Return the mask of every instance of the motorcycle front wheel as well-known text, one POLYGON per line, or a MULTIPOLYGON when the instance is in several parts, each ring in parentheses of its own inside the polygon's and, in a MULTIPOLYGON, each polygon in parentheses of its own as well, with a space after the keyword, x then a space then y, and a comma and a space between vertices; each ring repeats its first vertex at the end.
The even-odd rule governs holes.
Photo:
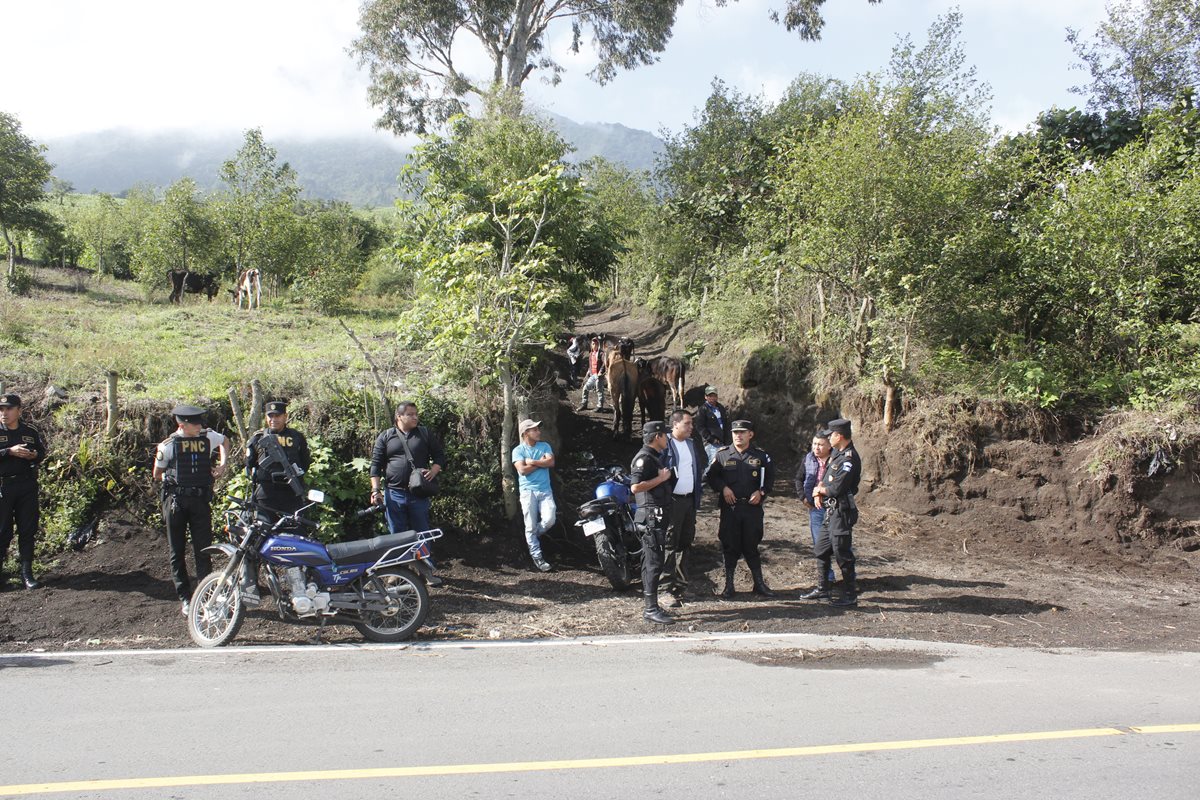
POLYGON ((397 642, 410 638, 422 625, 430 610, 430 602, 424 583, 413 573, 405 567, 393 567, 379 571, 364 583, 364 592, 385 595, 390 605, 386 611, 367 611, 362 613, 360 622, 351 623, 368 641, 384 643, 397 642))
POLYGON ((614 533, 609 525, 603 532, 596 533, 593 537, 599 563, 604 574, 614 589, 622 591, 628 588, 631 582, 630 570, 628 560, 618 537, 610 534, 614 533))
POLYGON ((230 577, 228 581, 223 581, 224 573, 220 571, 211 573, 201 580, 193 594, 187 617, 189 634, 197 645, 207 648, 225 645, 235 637, 244 619, 245 613, 236 576, 230 577))

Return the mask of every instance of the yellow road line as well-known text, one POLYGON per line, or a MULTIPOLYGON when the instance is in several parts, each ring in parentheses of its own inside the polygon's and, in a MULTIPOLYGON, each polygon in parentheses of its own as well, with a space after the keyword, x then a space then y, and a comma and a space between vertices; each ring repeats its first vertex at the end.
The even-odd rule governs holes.
POLYGON ((1119 728, 1098 728, 1002 734, 962 737, 841 744, 717 752, 542 761, 282 772, 89 780, 11 785, 0 785, 0 796, 22 796, 51 793, 267 783, 422 777, 684 764, 906 750, 975 745, 1076 739, 1100 737, 1176 733, 1200 733, 1200 723, 1119 728))

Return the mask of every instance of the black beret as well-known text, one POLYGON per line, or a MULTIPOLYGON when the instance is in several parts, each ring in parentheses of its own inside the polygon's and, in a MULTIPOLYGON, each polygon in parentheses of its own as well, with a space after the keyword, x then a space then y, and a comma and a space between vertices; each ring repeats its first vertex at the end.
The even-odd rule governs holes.
POLYGON ((661 421, 646 422, 642 430, 643 439, 649 439, 660 434, 668 434, 669 430, 666 424, 661 421))
POLYGON ((848 438, 852 437, 851 428, 851 421, 843 418, 839 418, 828 422, 827 421, 826 426, 831 433, 837 433, 848 438))

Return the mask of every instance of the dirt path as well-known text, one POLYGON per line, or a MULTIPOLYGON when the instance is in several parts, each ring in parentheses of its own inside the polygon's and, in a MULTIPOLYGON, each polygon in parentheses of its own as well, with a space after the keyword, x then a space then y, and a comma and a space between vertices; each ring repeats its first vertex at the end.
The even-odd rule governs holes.
MULTIPOLYGON (((715 505, 707 497, 700 516, 691 567, 693 581, 671 632, 789 631, 958 642, 1001 646, 1076 647, 1112 650, 1200 651, 1200 586, 1194 566, 1178 554, 1143 544, 1119 550, 1055 546, 1034 533, 974 535, 955 517, 917 513, 901 494, 880 489, 861 495, 862 522, 856 531, 862 597, 858 610, 842 610, 796 598, 811 585, 813 569, 806 512, 788 487, 796 453, 783 453, 780 483, 766 511, 765 575, 780 597, 765 601, 749 595, 750 579, 742 566, 735 600, 722 602, 712 595, 721 576, 715 505)), ((613 441, 608 434, 609 417, 572 411, 578 395, 573 392, 560 406, 558 424, 563 440, 558 471, 565 481, 558 501, 564 522, 544 544, 555 571, 544 574, 533 570, 519 535, 447 536, 436 550, 446 585, 432 592, 433 612, 421 639, 498 639, 662 632, 641 622, 639 592, 615 593, 600 573, 587 540, 572 527, 574 506, 588 498, 588 486, 571 472, 586 448, 603 463, 628 463, 638 445, 613 441)), ((11 590, 0 595, 0 651, 182 646, 190 644, 169 579, 165 538, 140 523, 116 515, 102 522, 99 540, 81 553, 66 553, 46 578, 47 588, 36 593, 11 590)), ((645 354, 679 353, 684 345, 678 331, 628 315, 604 311, 584 320, 579 328, 633 336, 645 354)), ((307 641, 315 630, 278 623, 270 603, 252 613, 237 642, 244 644, 307 641)), ((326 641, 359 641, 353 628, 331 628, 326 641)), ((703 384, 701 371, 688 379, 689 388, 703 384)))

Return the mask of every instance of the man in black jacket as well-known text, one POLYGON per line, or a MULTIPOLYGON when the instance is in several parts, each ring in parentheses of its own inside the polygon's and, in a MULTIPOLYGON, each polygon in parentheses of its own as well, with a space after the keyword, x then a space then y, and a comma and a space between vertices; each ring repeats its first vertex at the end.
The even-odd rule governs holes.
POLYGON ((40 433, 36 429, 21 421, 22 402, 17 394, 0 394, 0 592, 5 588, 7 579, 3 572, 3 567, 14 530, 17 531, 21 580, 26 589, 38 589, 41 584, 34 578, 32 570, 35 538, 39 524, 39 491, 37 479, 37 469, 47 453, 40 433))
POLYGON ((734 575, 739 558, 744 558, 752 576, 754 594, 770 598, 776 596, 764 580, 758 546, 764 537, 764 517, 763 504, 774 486, 775 470, 769 454, 751 445, 754 434, 753 423, 748 420, 733 421, 733 444, 718 451, 709 467, 708 482, 718 495, 720 510, 718 537, 721 544, 725 571, 724 589, 718 595, 725 600, 735 596, 734 575))
POLYGON ((431 528, 429 517, 430 497, 417 497, 409 488, 412 471, 419 468, 428 480, 435 480, 447 463, 441 441, 423 426, 419 425, 418 409, 414 402, 404 402, 396 409, 396 425, 380 434, 375 441, 370 462, 371 502, 376 505, 384 505, 389 530, 394 533, 410 530, 424 531, 431 528))
POLYGON ((696 426, 706 454, 706 463, 711 463, 718 449, 731 444, 731 422, 727 410, 718 400, 718 389, 712 385, 705 387, 705 402, 698 408, 696 416, 696 426))
POLYGON ((635 520, 641 530, 642 550, 642 576, 645 607, 643 617, 645 621, 663 625, 673 624, 675 620, 661 610, 657 601, 659 580, 662 567, 668 515, 672 501, 670 482, 673 476, 672 471, 663 465, 662 460, 669 436, 666 424, 659 420, 643 425, 643 446, 634 457, 630 471, 631 491, 635 493, 637 505, 635 520))
POLYGON ((815 549, 818 587, 801 599, 817 599, 830 597, 828 577, 832 559, 835 557, 842 575, 843 590, 840 597, 830 600, 832 605, 843 607, 857 606, 856 561, 852 545, 852 530, 858 519, 858 511, 855 498, 861 480, 861 461, 853 445, 850 420, 840 418, 827 423, 833 452, 821 483, 812 491, 816 507, 825 509, 825 516, 815 549))

